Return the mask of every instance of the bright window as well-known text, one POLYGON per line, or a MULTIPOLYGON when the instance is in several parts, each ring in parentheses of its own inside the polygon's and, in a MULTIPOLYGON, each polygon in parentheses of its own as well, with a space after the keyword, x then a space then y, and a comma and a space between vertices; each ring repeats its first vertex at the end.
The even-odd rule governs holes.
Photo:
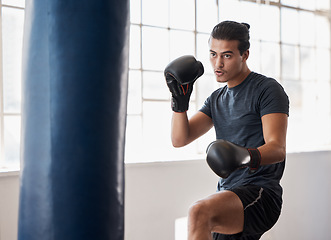
POLYGON ((163 70, 170 61, 180 56, 187 54, 193 55, 204 64, 205 74, 196 82, 190 104, 189 116, 199 110, 206 98, 219 86, 214 79, 208 59, 208 42, 209 35, 214 25, 223 20, 232 20, 250 23, 251 42, 250 57, 248 63, 251 70, 273 77, 283 85, 290 98, 290 114, 288 132, 288 152, 327 149, 331 149, 331 133, 330 78, 330 25, 329 16, 330 2, 326 0, 271 0, 267 1, 235 0, 183 0, 141 1, 131 0, 131 38, 128 118, 127 131, 126 162, 172 161, 177 160, 203 158, 208 143, 214 140, 215 136, 213 130, 197 141, 183 148, 176 149, 171 146, 170 134, 171 120, 170 95, 163 76, 163 70))
POLYGON ((20 147, 21 93, 21 70, 22 48, 23 29, 24 17, 24 1, 20 0, 3 0, 1 7, 1 18, 2 22, 1 31, 1 39, 2 43, 1 54, 1 60, 2 72, 0 80, 1 97, 0 102, 0 131, 1 135, 0 156, 0 167, 3 169, 15 169, 19 168, 20 147))
MULTIPOLYGON (((149 0, 131 0, 131 13, 128 114, 127 119, 126 162, 174 161, 178 160, 203 158, 207 145, 216 138, 213 130, 197 141, 183 148, 177 149, 173 148, 170 141, 171 114, 170 97, 163 75, 164 68, 171 60, 186 54, 195 55, 205 66, 205 74, 196 82, 190 104, 189 116, 198 111, 211 92, 220 86, 215 80, 208 59, 208 38, 213 26, 224 19, 250 23, 251 27, 251 53, 248 63, 251 70, 276 78, 285 88, 291 100, 288 134, 288 152, 299 151, 331 149, 331 123, 330 36, 330 22, 329 18, 330 0, 271 0, 267 1, 237 0, 163 0, 159 1, 149 0)), ((1 0, 1 25, 0 112, 0 167, 10 169, 19 167, 21 99, 21 57, 25 0, 1 0)))

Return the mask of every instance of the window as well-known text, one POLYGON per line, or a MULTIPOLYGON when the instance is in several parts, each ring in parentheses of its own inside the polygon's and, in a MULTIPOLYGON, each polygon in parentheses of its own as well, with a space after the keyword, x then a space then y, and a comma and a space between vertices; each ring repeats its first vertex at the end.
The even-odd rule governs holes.
MULTIPOLYGON (((131 33, 130 56, 129 87, 128 118, 127 116, 126 162, 140 162, 178 160, 196 158, 205 151, 205 147, 209 140, 215 138, 207 135, 200 140, 181 149, 174 149, 171 144, 170 137, 170 128, 172 112, 170 105, 170 94, 163 76, 163 71, 166 65, 172 60, 183 55, 195 55, 201 61, 208 62, 208 56, 209 52, 207 42, 211 30, 218 21, 218 8, 215 1, 195 0, 164 0, 160 1, 146 0, 139 1, 131 0, 131 33)), ((189 114, 195 113, 209 94, 217 85, 213 78, 212 71, 205 62, 205 73, 196 84, 191 97, 189 114)))
POLYGON ((2 0, 1 11, 1 18, 2 22, 1 31, 1 42, 2 46, 1 51, 1 60, 2 62, 0 86, 1 91, 0 96, 0 130, 1 136, 0 143, 0 167, 3 169, 19 169, 20 145, 20 136, 21 92, 21 62, 24 14, 24 0, 2 0))
POLYGON ((219 21, 230 20, 249 23, 251 27, 251 52, 248 64, 251 70, 270 76, 278 80, 284 87, 290 98, 290 113, 287 144, 289 152, 298 151, 330 149, 331 145, 330 66, 330 22, 329 18, 330 0, 271 0, 267 1, 255 0, 164 0, 160 1, 144 0, 139 1, 131 0, 131 35, 129 77, 129 95, 127 133, 126 162, 141 162, 192 159, 204 157, 205 150, 208 144, 216 138, 212 130, 200 140, 180 149, 176 149, 171 146, 170 135, 171 118, 172 112, 170 108, 170 95, 164 80, 163 73, 164 68, 171 60, 186 54, 195 55, 198 60, 202 61, 205 68, 205 74, 196 82, 190 104, 189 116, 197 111, 211 92, 219 86, 214 79, 208 59, 208 40, 210 31, 219 21))
MULTIPOLYGON (((251 53, 248 63, 251 70, 273 77, 284 86, 290 98, 291 103, 288 133, 288 151, 298 151, 331 149, 331 99, 330 60, 330 0, 176 0, 131 0, 130 58, 129 65, 129 89, 126 148, 126 162, 168 161, 203 158, 208 144, 216 138, 213 130, 197 141, 183 148, 176 149, 171 146, 170 137, 171 116, 170 97, 163 75, 164 68, 171 60, 186 54, 194 55, 205 66, 205 74, 196 82, 190 104, 189 116, 197 111, 211 92, 220 86, 215 80, 208 60, 208 37, 214 25, 223 20, 232 20, 249 23, 251 27, 251 53)), ((1 24, 0 113, 0 167, 10 169, 19 167, 21 96, 21 57, 25 0, 1 0, 1 24)))

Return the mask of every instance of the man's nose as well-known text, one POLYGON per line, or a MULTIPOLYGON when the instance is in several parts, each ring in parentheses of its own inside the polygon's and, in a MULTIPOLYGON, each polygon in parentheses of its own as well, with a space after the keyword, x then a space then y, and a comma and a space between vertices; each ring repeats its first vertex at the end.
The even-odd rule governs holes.
POLYGON ((216 68, 223 68, 224 67, 224 63, 222 57, 218 57, 216 61, 216 68))

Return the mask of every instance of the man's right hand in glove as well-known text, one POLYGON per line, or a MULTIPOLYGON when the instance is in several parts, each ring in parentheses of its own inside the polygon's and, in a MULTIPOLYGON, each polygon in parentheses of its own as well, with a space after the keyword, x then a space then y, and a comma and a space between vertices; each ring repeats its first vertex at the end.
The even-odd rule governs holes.
POLYGON ((204 73, 204 69, 202 63, 196 60, 193 56, 185 55, 174 60, 168 64, 164 71, 165 78, 169 89, 172 94, 172 110, 175 112, 185 112, 188 110, 190 97, 193 90, 193 85, 196 80, 204 73))

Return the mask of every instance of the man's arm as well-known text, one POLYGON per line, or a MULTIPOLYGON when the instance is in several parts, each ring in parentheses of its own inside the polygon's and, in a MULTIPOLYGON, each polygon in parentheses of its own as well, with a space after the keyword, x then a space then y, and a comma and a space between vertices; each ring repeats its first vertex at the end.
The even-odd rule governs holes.
POLYGON ((264 136, 265 144, 258 148, 260 152, 261 156, 261 165, 265 165, 270 164, 281 162, 285 159, 286 153, 286 140, 287 124, 288 118, 287 114, 279 113, 273 113, 262 116, 262 120, 263 134, 264 136))
POLYGON ((201 112, 197 112, 192 118, 188 119, 186 112, 182 113, 174 112, 172 120, 172 130, 171 135, 172 143, 174 147, 181 147, 186 145, 190 143, 207 132, 213 127, 213 123, 211 118, 205 114, 201 112))
POLYGON ((219 176, 226 179, 234 170, 244 167, 249 167, 251 173, 256 172, 259 168, 260 165, 266 165, 281 162, 285 159, 286 153, 286 141, 287 119, 287 115, 282 113, 271 113, 273 114, 268 114, 262 117, 262 125, 265 144, 258 148, 245 148, 224 140, 216 140, 209 145, 207 149, 207 162, 211 169, 219 176))
POLYGON ((193 83, 204 73, 204 69, 202 63, 198 61, 192 56, 187 55, 177 58, 168 64, 164 71, 166 82, 172 95, 171 102, 172 109, 174 112, 172 122, 172 143, 174 147, 181 147, 186 145, 209 130, 212 125, 211 119, 206 115, 200 112, 194 115, 189 121, 186 113, 189 107, 190 96, 193 90, 193 83))

